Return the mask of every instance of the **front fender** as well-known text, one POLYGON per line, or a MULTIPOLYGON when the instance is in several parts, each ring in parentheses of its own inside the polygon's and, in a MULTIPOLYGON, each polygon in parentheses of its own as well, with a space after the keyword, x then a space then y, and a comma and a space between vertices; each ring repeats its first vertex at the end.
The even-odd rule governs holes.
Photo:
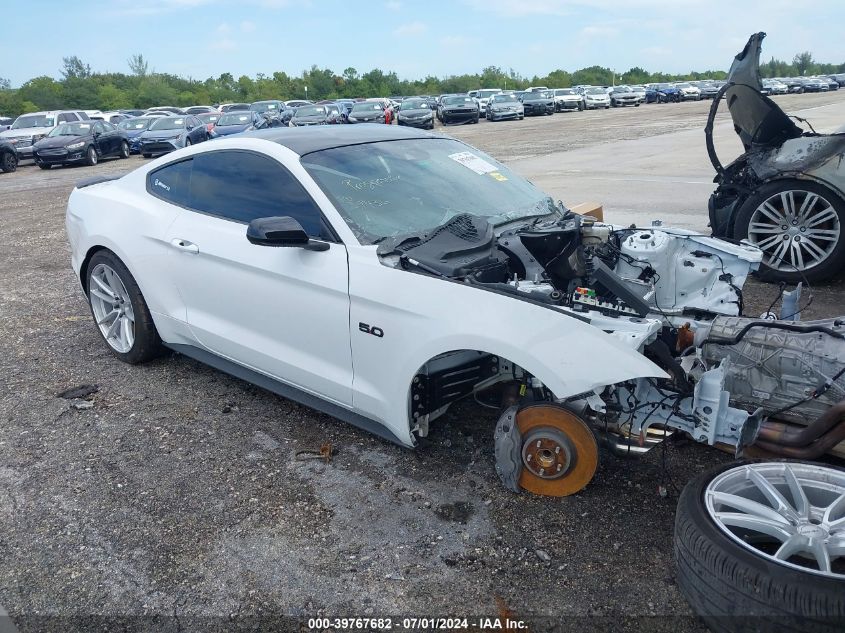
POLYGON ((446 352, 469 349, 497 355, 521 366, 541 380, 560 399, 627 380, 643 377, 664 377, 665 373, 633 348, 625 345, 622 339, 577 318, 532 302, 439 278, 390 268, 379 263, 374 247, 349 246, 350 273, 350 328, 354 370, 353 401, 356 410, 384 424, 400 439, 411 445, 408 405, 409 387, 414 376, 428 360, 446 352), (370 334, 373 327, 384 336, 370 334))

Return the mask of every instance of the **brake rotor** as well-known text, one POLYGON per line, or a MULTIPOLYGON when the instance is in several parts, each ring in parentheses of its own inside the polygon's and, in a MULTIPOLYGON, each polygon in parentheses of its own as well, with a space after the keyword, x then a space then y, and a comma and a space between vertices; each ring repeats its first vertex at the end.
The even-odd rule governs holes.
POLYGON ((588 425, 576 415, 563 407, 551 404, 534 404, 521 409, 516 415, 516 426, 522 438, 521 453, 522 467, 518 480, 519 487, 534 494, 559 497, 571 495, 583 489, 593 479, 598 463, 598 447, 594 436, 588 425))

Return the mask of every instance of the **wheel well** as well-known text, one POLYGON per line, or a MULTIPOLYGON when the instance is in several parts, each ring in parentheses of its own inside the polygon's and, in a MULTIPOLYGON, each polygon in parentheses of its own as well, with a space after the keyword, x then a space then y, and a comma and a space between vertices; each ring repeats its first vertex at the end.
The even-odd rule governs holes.
POLYGON ((87 283, 87 268, 90 261, 97 252, 104 251, 112 252, 104 246, 94 246, 88 250, 85 257, 82 262, 79 273, 80 282, 86 294, 88 290, 87 283))
POLYGON ((523 368, 504 357, 483 350, 461 349, 442 353, 426 361, 415 373, 409 390, 408 410, 412 433, 424 437, 428 434, 429 423, 444 413, 452 403, 472 395, 478 391, 504 381, 517 381, 541 389, 546 389, 531 379, 533 375, 523 368))

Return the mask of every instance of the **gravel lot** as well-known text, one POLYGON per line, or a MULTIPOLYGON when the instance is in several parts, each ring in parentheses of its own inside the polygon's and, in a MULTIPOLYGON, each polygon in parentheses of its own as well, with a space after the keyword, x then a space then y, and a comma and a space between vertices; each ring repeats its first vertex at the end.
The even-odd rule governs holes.
MULTIPOLYGON (((717 451, 682 440, 630 461, 604 454, 595 479, 587 489, 570 498, 551 500, 511 494, 501 487, 492 466, 494 413, 467 403, 453 408, 415 452, 398 448, 351 427, 174 354, 138 368, 123 365, 111 356, 93 326, 86 303, 71 272, 63 224, 65 203, 74 182, 90 175, 127 172, 144 161, 136 158, 44 172, 25 163, 15 174, 0 175, 0 218, 4 242, 0 261, 0 601, 21 630, 232 630, 243 624, 298 630, 293 620, 273 617, 451 615, 494 616, 506 609, 538 631, 579 629, 704 631, 676 589, 670 542, 677 492, 695 473, 730 458, 717 451), (338 451, 331 463, 295 460, 296 450, 315 449, 328 440, 338 451), (58 392, 84 384, 99 386, 86 401, 59 399, 58 392)), ((506 161, 629 138, 644 138, 702 126, 706 103, 633 108, 452 128, 448 131, 506 161)), ((832 283, 819 288, 805 319, 843 313, 843 285, 832 283)), ((760 314, 777 288, 750 282, 747 313, 760 314)), ((837 95, 801 95, 803 107, 831 102, 837 95)))

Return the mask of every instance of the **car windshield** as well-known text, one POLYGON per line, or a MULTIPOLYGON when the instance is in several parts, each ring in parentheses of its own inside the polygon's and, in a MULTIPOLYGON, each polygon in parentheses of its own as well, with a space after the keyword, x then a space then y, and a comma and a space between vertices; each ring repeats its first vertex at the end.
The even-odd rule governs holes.
POLYGON ((92 126, 90 123, 80 122, 75 122, 73 123, 64 123, 53 129, 48 135, 49 137, 66 136, 82 136, 90 134, 92 126))
POLYGON ((136 118, 124 121, 119 124, 118 127, 123 130, 144 130, 148 128, 150 124, 154 119, 150 118, 136 118))
POLYGON ((55 125, 55 118, 51 115, 28 115, 26 116, 19 116, 10 129, 20 129, 46 127, 51 127, 55 125))
POLYGON ((680 84, 676 84, 676 87, 680 89, 687 89, 692 87, 690 84, 686 83, 678 83, 680 84))
POLYGON ((382 112, 383 108, 377 103, 361 103, 354 105, 351 111, 352 114, 361 113, 382 112))
POLYGON ((457 105, 467 103, 475 103, 472 97, 466 96, 452 96, 450 97, 446 97, 442 100, 444 105, 457 105))
POLYGON ((197 116, 202 122, 207 123, 213 123, 217 121, 221 118, 221 114, 217 113, 206 113, 197 116))
POLYGON ((330 199, 362 243, 371 244, 387 238, 425 232, 443 224, 458 215, 465 214, 486 218, 495 225, 530 216, 547 215, 557 211, 555 204, 546 194, 487 155, 453 139, 432 138, 381 142, 333 148, 308 154, 302 158, 302 164, 330 199))
POLYGON ((249 124, 253 118, 250 115, 241 113, 236 114, 228 114, 221 116, 216 123, 221 126, 234 125, 240 125, 249 124))
POLYGON ((573 95, 576 93, 571 89, 557 89, 554 91, 556 96, 560 96, 573 95))
POLYGON ((298 108, 296 112, 296 117, 315 116, 325 115, 327 110, 322 106, 303 106, 298 108))
POLYGON ((546 91, 533 91, 535 92, 526 93, 524 99, 546 99, 551 96, 550 92, 546 91))
POLYGON ((250 108, 253 111, 259 112, 259 113, 277 110, 278 108, 278 104, 274 102, 256 102, 251 105, 250 108))
POLYGON ((517 103, 518 101, 514 95, 497 95, 492 98, 492 102, 496 104, 505 103, 517 103))
POLYGON ((429 109, 428 102, 422 99, 405 99, 400 105, 400 111, 408 110, 429 109))
POLYGON ((166 130, 181 129, 185 127, 185 118, 181 117, 160 117, 153 121, 148 130, 166 130))
POLYGON ((488 89, 484 90, 480 90, 478 93, 478 98, 489 98, 494 95, 500 92, 498 89, 488 89))
POLYGON ((618 86, 614 88, 615 93, 616 92, 624 93, 627 92, 632 92, 632 91, 629 87, 625 86, 618 86))
POLYGON ((601 95, 606 94, 604 90, 600 88, 596 87, 591 87, 593 88, 587 88, 585 91, 586 94, 595 95, 601 95))

